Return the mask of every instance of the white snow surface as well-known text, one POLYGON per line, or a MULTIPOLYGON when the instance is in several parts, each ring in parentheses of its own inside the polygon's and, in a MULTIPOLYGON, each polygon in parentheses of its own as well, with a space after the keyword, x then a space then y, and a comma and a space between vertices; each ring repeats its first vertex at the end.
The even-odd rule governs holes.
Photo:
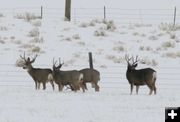
MULTIPOLYGON (((179 81, 180 77, 180 30, 174 31, 164 31, 159 28, 160 25, 153 25, 153 23, 145 24, 129 24, 123 25, 114 21, 116 29, 112 30, 107 30, 107 25, 103 23, 101 19, 96 18, 89 20, 72 21, 72 22, 63 21, 63 17, 58 17, 48 18, 51 12, 45 15, 43 19, 32 20, 28 22, 23 19, 18 19, 15 17, 17 13, 8 14, 0 11, 3 15, 0 19, 0 122, 133 122, 164 122, 165 118, 165 107, 175 107, 180 106, 180 85, 179 81), (80 69, 89 67, 88 60, 88 52, 93 52, 94 67, 101 72, 101 79, 99 83, 100 87, 100 92, 96 92, 88 84, 88 90, 84 94, 81 90, 76 93, 65 89, 59 93, 57 85, 54 92, 48 82, 46 90, 35 90, 34 82, 25 70, 20 67, 15 66, 16 61, 19 59, 19 55, 23 55, 26 51, 26 55, 32 57, 36 54, 39 54, 33 66, 43 68, 52 68, 52 60, 60 58, 66 64, 61 68, 64 70, 80 69), (149 90, 146 86, 141 86, 137 96, 134 89, 133 95, 130 95, 130 86, 125 76, 126 72, 127 64, 124 58, 125 54, 134 55, 138 55, 141 62, 136 69, 151 67, 157 71, 157 95, 148 96, 149 90), (29 37, 29 32, 35 28, 39 31, 38 38, 42 38, 43 42, 33 42, 34 37, 29 37), (40 53, 32 52, 32 47, 40 47, 40 53), (95 36, 96 31, 104 32, 105 36, 95 36), (170 41, 170 46, 162 47, 166 43, 170 41), (41 22, 40 26, 33 25, 41 22), (92 22, 94 26, 88 24, 92 22), (154 66, 152 62, 156 62, 154 66), (81 27, 85 25, 88 27, 81 27)), ((126 8, 148 8, 157 8, 161 9, 168 8, 172 8, 176 5, 180 5, 178 0, 159 0, 158 4, 154 4, 155 0, 148 1, 146 0, 137 0, 130 4, 130 0, 123 1, 119 0, 77 0, 72 2, 75 7, 85 7, 85 3, 89 5, 88 7, 100 7, 106 5, 111 7, 126 8)), ((35 7, 43 5, 49 7, 64 7, 64 0, 26 0, 16 0, 12 1, 8 0, 0 6, 10 8, 17 7, 35 7)))

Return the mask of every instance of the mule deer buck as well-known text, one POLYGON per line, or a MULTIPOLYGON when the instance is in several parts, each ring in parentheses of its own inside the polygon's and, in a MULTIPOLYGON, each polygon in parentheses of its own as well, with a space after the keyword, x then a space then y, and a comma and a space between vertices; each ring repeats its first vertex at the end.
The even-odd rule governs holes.
POLYGON ((36 91, 38 89, 40 89, 40 83, 44 84, 43 85, 43 90, 47 89, 46 88, 46 83, 48 82, 52 83, 51 84, 54 91, 54 85, 53 81, 52 70, 50 69, 46 69, 34 68, 32 65, 32 63, 34 63, 37 57, 37 54, 32 60, 28 57, 26 60, 25 54, 24 52, 24 56, 19 55, 21 56, 20 57, 24 60, 24 64, 23 69, 27 69, 27 71, 32 78, 35 82, 35 87, 36 91))
POLYGON ((125 58, 126 60, 128 65, 127 66, 126 77, 129 82, 129 83, 131 87, 131 95, 132 93, 134 84, 136 87, 136 93, 138 94, 139 87, 142 85, 146 85, 148 86, 150 90, 149 95, 151 95, 154 90, 154 94, 156 94, 156 88, 155 84, 157 76, 156 77, 156 72, 155 70, 151 68, 147 68, 136 70, 135 68, 137 67, 138 63, 138 56, 136 56, 136 60, 134 62, 134 57, 129 58, 126 54, 125 58), (130 60, 132 60, 132 63, 130 63, 130 60))
POLYGON ((62 66, 65 63, 61 63, 60 59, 59 58, 59 63, 57 67, 56 65, 56 61, 55 63, 53 58, 53 78, 55 82, 58 86, 59 87, 59 91, 62 91, 64 86, 68 85, 72 88, 70 89, 75 91, 75 92, 81 88, 82 88, 83 92, 85 92, 85 91, 84 87, 82 83, 83 83, 83 74, 76 70, 74 70, 64 71, 60 70, 62 66))
POLYGON ((91 83, 93 88, 95 88, 95 91, 99 91, 99 87, 100 88, 98 84, 98 82, 100 79, 100 75, 99 71, 98 71, 94 69, 86 68, 79 71, 83 74, 83 84, 86 90, 87 90, 86 82, 87 83, 91 83))

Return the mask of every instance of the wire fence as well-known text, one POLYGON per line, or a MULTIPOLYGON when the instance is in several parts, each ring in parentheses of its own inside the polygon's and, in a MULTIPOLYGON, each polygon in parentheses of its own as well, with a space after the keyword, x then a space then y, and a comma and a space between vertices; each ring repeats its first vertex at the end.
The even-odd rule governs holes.
MULTIPOLYGON (((95 19, 102 19, 113 20, 117 23, 123 24, 138 23, 142 23, 140 24, 147 23, 153 24, 162 23, 173 23, 175 17, 177 24, 180 19, 180 14, 176 8, 176 13, 178 14, 174 15, 174 8, 170 9, 130 9, 112 8, 108 8, 104 7, 102 8, 72 8, 72 21, 76 22, 95 19)), ((33 83, 31 78, 27 74, 25 71, 15 68, 14 69, 14 64, 0 64, 0 66, 5 68, 0 69, 0 86, 29 86, 33 83)), ((108 68, 103 68, 100 66, 96 66, 98 67, 96 68, 101 70, 101 83, 107 87, 119 87, 123 88, 124 86, 128 85, 125 74, 126 68, 126 66, 122 66, 112 65, 110 66, 105 66, 108 68)), ((165 87, 162 88, 179 88, 180 84, 179 82, 180 78, 180 67, 164 66, 163 67, 159 67, 157 68, 162 70, 158 71, 158 80, 162 81, 159 84, 165 87)), ((16 16, 17 14, 32 13, 38 16, 41 16, 41 7, 37 8, 33 8, 32 7, 28 8, 0 8, 0 13, 4 16, 16 16)), ((60 20, 64 18, 64 8, 44 8, 43 6, 43 15, 42 19, 53 19, 60 20)), ((87 66, 77 65, 74 65, 69 67, 78 68, 86 67, 87 66)), ((51 65, 47 65, 43 64, 45 65, 36 65, 37 67, 40 66, 44 66, 51 67, 51 65)))
MULTIPOLYGON (((169 23, 173 23, 177 22, 178 23, 180 19, 180 14, 177 9, 171 8, 173 9, 129 9, 113 8, 103 7, 101 8, 72 8, 71 15, 72 21, 76 22, 89 20, 96 19, 103 19, 112 20, 116 22, 117 23, 124 24, 139 23, 144 24, 148 23, 150 24, 169 23)), ((50 8, 40 7, 38 8, 30 7, 28 8, 0 8, 0 13, 6 15, 11 15, 16 16, 17 14, 32 13, 38 16, 42 16, 42 18, 55 19, 61 20, 64 19, 65 8, 50 8)))
MULTIPOLYGON (((15 67, 14 64, 9 64, 3 65, 5 64, 0 64, 1 67, 0 72, 0 87, 5 87, 3 86, 12 87, 16 87, 14 86, 21 87, 34 87, 34 83, 32 79, 25 70, 24 70, 20 67, 15 67)), ((125 89, 129 86, 128 82, 126 78, 126 68, 128 68, 124 65, 119 66, 117 65, 109 65, 105 68, 100 67, 102 66, 95 66, 100 72, 101 76, 100 85, 104 88, 118 88, 125 89)), ((180 81, 179 83, 180 75, 180 67, 167 66, 165 67, 161 66, 157 68, 157 77, 158 75, 157 82, 157 86, 162 89, 179 89, 180 91, 180 81)), ((73 69, 78 69, 83 67, 85 66, 79 65, 72 65, 72 66, 68 66, 65 68, 70 70, 73 67, 73 69)), ((43 67, 52 67, 49 65, 43 65, 43 67)), ((37 65, 34 67, 42 67, 42 65, 37 65)))

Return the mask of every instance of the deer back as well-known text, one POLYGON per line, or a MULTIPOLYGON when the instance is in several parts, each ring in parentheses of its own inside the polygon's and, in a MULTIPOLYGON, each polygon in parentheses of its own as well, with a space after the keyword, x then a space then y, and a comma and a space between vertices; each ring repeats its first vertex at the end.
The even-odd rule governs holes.
POLYGON ((59 84, 59 83, 65 85, 73 83, 75 84, 79 82, 80 77, 81 73, 76 70, 63 71, 59 70, 60 71, 54 71, 53 69, 53 77, 55 82, 59 84))
POLYGON ((27 72, 32 76, 32 78, 35 80, 41 82, 45 82, 49 80, 51 80, 53 79, 48 76, 51 75, 52 75, 52 70, 50 69, 44 69, 36 68, 32 68, 32 69, 27 72))
POLYGON ((53 58, 53 76, 56 83, 65 85, 70 84, 78 84, 82 78, 83 77, 81 73, 80 72, 76 70, 72 70, 64 71, 60 70, 60 69, 64 63, 61 63, 60 58, 59 59, 59 63, 56 67, 56 61, 55 63, 53 58))
POLYGON ((83 81, 88 82, 94 81, 98 82, 100 79, 100 72, 94 69, 86 68, 79 71, 83 74, 83 81))

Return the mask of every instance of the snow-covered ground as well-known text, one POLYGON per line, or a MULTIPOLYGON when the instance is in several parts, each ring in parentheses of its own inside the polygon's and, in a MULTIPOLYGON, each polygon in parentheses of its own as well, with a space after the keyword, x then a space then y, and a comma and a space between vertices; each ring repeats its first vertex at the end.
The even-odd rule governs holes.
MULTIPOLYGON (((24 14, 17 14, 25 11, 18 11, 0 12, 0 122, 17 122, 21 121, 26 122, 73 122, 130 122, 134 121, 147 122, 163 122, 165 117, 165 107, 180 106, 180 85, 179 81, 180 77, 180 27, 177 22, 176 30, 172 30, 170 24, 155 24, 151 23, 147 24, 140 22, 140 24, 133 23, 124 25, 117 22, 113 18, 105 22, 101 19, 95 17, 90 19, 81 20, 68 22, 64 21, 62 16, 52 17, 50 9, 46 9, 43 19, 33 19, 31 14, 29 22, 24 14), (89 67, 88 60, 88 52, 93 52, 94 67, 99 70, 101 74, 100 87, 100 92, 96 92, 88 85, 89 90, 84 93, 81 90, 76 93, 69 90, 65 90, 59 93, 57 85, 54 92, 48 83, 46 91, 40 90, 35 90, 34 86, 34 82, 25 70, 20 67, 16 67, 17 62, 19 55, 23 55, 25 50, 26 55, 33 57, 36 53, 38 56, 33 66, 44 68, 52 68, 52 60, 60 58, 65 64, 62 68, 63 70, 80 69, 89 67), (138 55, 140 60, 138 68, 152 67, 156 70, 158 75, 157 82, 157 95, 148 96, 149 89, 145 86, 140 87, 139 95, 135 95, 135 90, 133 95, 129 95, 130 91, 130 87, 125 76, 127 64, 124 58, 125 54, 134 55, 138 55)), ((83 6, 88 3, 89 7, 99 7, 102 3, 111 7, 117 7, 117 2, 121 6, 117 8, 147 8, 147 4, 140 0, 133 6, 125 2, 124 6, 115 0, 111 2, 104 0, 99 1, 93 0, 91 2, 83 0, 76 0, 79 2, 73 4, 74 7, 87 7, 83 6)), ((168 8, 173 8, 179 1, 171 1, 166 0, 163 5, 157 4, 153 5, 153 1, 149 3, 149 8, 157 8, 161 9, 168 8)), ((38 6, 57 7, 57 4, 53 4, 48 0, 44 2, 39 0, 36 4, 34 0, 28 2, 28 6, 38 6)), ((27 3, 17 0, 17 3, 11 4, 12 9, 16 5, 21 6, 27 6, 27 3)), ((57 2, 62 4, 60 8, 64 6, 64 2, 57 2)), ((4 5, 8 6, 8 0, 4 5)), ((26 12, 31 13, 31 10, 26 12)), ((163 2, 160 0, 159 3, 163 2)))

